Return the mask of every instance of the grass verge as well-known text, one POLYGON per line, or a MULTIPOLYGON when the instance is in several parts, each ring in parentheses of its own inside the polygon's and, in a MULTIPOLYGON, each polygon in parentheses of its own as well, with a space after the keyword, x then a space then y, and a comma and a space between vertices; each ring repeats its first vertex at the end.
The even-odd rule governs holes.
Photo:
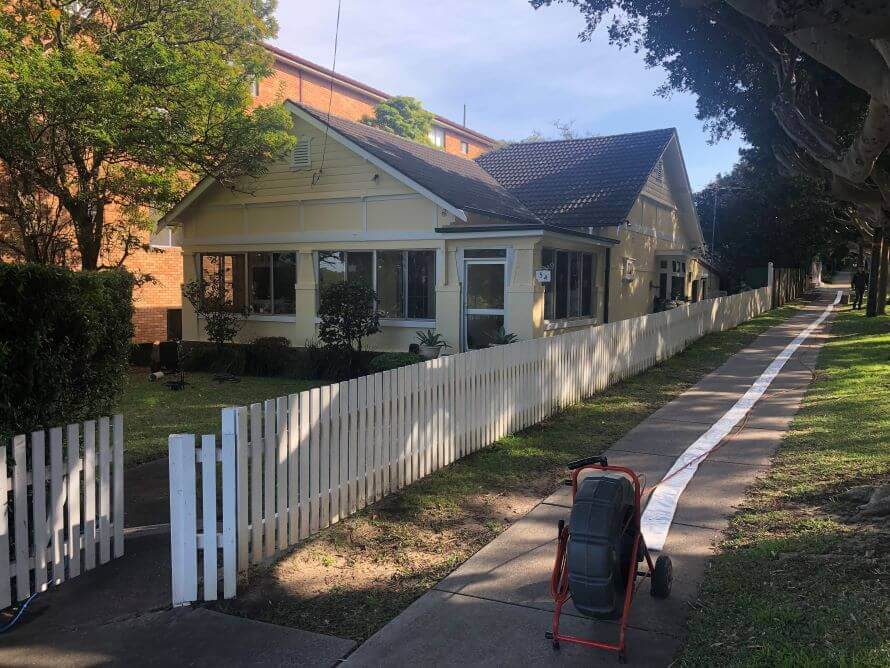
POLYGON ((280 378, 241 377, 238 382, 219 383, 213 380, 213 374, 194 372, 185 374, 188 385, 184 390, 173 392, 162 383, 148 382, 148 369, 132 369, 128 376, 123 397, 115 410, 124 415, 125 433, 125 460, 127 467, 167 456, 167 435, 175 433, 217 433, 220 428, 220 410, 226 406, 243 405, 304 390, 324 383, 320 381, 309 381, 280 378))
POLYGON ((817 377, 779 450, 769 473, 754 486, 741 510, 732 519, 705 583, 690 623, 690 635, 678 663, 689 666, 890 666, 890 517, 872 518, 860 516, 854 486, 890 483, 890 317, 864 318, 861 311, 839 312, 831 328, 832 338, 820 352, 817 377))
POLYGON ((599 453, 660 407, 668 403, 771 326, 781 323, 797 311, 789 306, 761 316, 732 330, 706 336, 681 354, 537 425, 461 460, 306 541, 271 566, 252 570, 238 599, 217 604, 222 611, 284 625, 363 641, 417 598, 549 494, 564 475, 564 463, 580 456, 599 453))

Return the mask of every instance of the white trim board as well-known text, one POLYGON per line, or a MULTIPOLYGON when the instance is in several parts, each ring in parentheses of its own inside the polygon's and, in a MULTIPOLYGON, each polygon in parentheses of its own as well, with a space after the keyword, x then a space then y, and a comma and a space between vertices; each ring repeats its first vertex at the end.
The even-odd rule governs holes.
POLYGON ((642 516, 641 527, 648 548, 655 551, 663 550, 681 495, 695 474, 699 465, 732 431, 744 418, 763 395, 791 357, 805 340, 821 325, 841 299, 842 291, 838 291, 834 302, 827 306, 819 316, 782 350, 739 400, 677 459, 653 492, 642 516))

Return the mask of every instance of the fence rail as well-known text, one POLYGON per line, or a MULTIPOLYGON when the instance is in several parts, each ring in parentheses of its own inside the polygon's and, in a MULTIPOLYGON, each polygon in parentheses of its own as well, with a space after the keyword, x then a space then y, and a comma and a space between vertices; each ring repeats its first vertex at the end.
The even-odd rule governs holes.
POLYGON ((12 440, 10 461, 6 445, 0 446, 0 460, 5 467, 0 478, 0 498, 5 503, 0 517, 0 609, 81 574, 122 555, 124 551, 123 476, 123 417, 117 415, 66 426, 15 436, 12 440))
POLYGON ((197 600, 198 551, 203 551, 204 574, 203 601, 217 598, 219 545, 223 549, 223 597, 234 596, 236 571, 271 559, 283 550, 391 493, 461 458, 676 354, 707 333, 729 329, 771 308, 770 288, 762 289, 683 306, 676 309, 564 334, 459 354, 223 411, 222 450, 216 450, 213 436, 203 436, 201 455, 196 455, 194 435, 171 437, 170 468, 178 486, 170 489, 175 605, 197 600), (197 533, 195 465, 202 461, 203 533, 197 533), (217 533, 215 511, 221 501, 223 533, 217 533), (217 459, 222 466, 222 494, 215 485, 217 459))

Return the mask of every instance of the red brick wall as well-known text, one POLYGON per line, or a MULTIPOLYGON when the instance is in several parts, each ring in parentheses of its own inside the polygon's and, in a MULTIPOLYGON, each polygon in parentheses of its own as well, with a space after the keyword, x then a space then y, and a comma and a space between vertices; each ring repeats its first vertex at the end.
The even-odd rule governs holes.
POLYGON ((148 252, 140 250, 133 253, 125 262, 125 266, 134 273, 143 275, 147 274, 152 276, 154 280, 143 284, 134 289, 134 340, 141 343, 167 339, 167 309, 181 309, 182 298, 181 287, 183 279, 182 254, 180 248, 165 248, 148 252))
MULTIPOLYGON (((335 83, 333 87, 333 98, 331 102, 331 82, 307 69, 302 68, 276 57, 274 65, 275 73, 259 83, 259 94, 256 99, 259 104, 269 104, 288 99, 326 112, 330 101, 332 114, 349 120, 360 121, 363 117, 371 114, 379 100, 376 96, 364 94, 352 87, 335 83)), ((492 148, 468 136, 445 127, 445 150, 450 153, 474 158, 492 148), (461 140, 468 143, 469 153, 465 154, 460 151, 461 140)))

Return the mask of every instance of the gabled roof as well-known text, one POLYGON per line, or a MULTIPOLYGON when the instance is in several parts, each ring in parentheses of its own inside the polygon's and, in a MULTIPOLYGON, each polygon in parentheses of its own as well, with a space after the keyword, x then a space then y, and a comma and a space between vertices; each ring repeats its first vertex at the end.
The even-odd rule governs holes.
POLYGON ((478 157, 475 161, 495 178, 499 183, 544 222, 565 227, 592 227, 624 224, 634 203, 671 140, 676 134, 675 129, 661 129, 644 132, 572 140, 516 143, 478 157))
POLYGON ((317 125, 327 126, 335 133, 392 170, 460 211, 476 212, 523 223, 538 224, 542 222, 529 210, 474 161, 362 124, 327 115, 317 110, 289 101, 287 104, 291 110, 317 125))

